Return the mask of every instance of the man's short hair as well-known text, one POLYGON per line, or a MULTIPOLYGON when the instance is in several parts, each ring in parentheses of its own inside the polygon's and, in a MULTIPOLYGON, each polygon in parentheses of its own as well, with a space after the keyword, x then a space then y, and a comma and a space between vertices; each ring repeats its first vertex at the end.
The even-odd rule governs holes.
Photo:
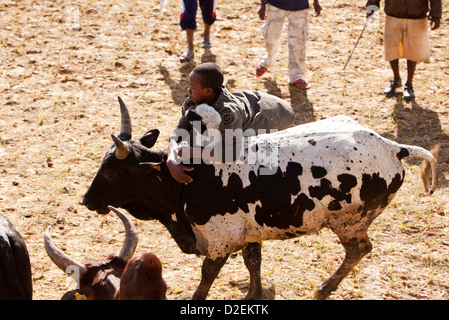
POLYGON ((214 63, 203 63, 194 68, 193 72, 200 75, 200 82, 204 89, 208 87, 213 90, 215 94, 219 94, 221 90, 223 83, 224 79, 223 74, 220 68, 214 63))

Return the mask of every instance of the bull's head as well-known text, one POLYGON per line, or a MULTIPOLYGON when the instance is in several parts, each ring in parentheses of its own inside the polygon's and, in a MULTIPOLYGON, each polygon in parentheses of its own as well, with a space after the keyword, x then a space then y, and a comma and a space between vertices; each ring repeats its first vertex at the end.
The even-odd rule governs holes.
POLYGON ((102 214, 109 212, 108 206, 121 207, 127 209, 129 213, 138 219, 146 220, 153 219, 160 221, 169 231, 182 251, 186 253, 196 253, 196 242, 192 229, 185 216, 177 215, 179 196, 182 185, 176 182, 171 176, 166 165, 166 151, 154 151, 150 149, 154 146, 159 135, 158 129, 149 131, 138 140, 131 140, 132 132, 130 116, 127 108, 122 100, 118 97, 121 113, 121 126, 120 133, 117 137, 112 135, 113 144, 107 152, 97 173, 89 189, 84 196, 82 203, 90 210, 94 210, 102 214))
POLYGON ((102 215, 109 212, 108 206, 112 205, 116 207, 121 207, 132 202, 136 202, 141 195, 136 188, 131 187, 144 184, 143 173, 160 164, 162 160, 161 153, 151 151, 150 148, 154 146, 159 135, 159 130, 152 130, 146 133, 143 137, 136 141, 131 141, 132 132, 131 121, 128 110, 120 97, 118 98, 121 112, 121 128, 119 136, 111 135, 114 144, 106 154, 99 170, 91 186, 84 196, 82 204, 86 205, 89 210, 95 210, 102 215))
POLYGON ((135 251, 137 245, 138 239, 137 231, 129 218, 117 209, 110 207, 119 217, 124 224, 126 233, 124 243, 118 255, 111 255, 105 260, 95 263, 81 263, 71 258, 66 254, 55 246, 51 239, 50 232, 50 227, 47 228, 44 238, 44 242, 47 253, 53 262, 63 271, 78 276, 77 280, 79 288, 75 290, 67 292, 61 299, 75 299, 77 294, 85 297, 90 300, 108 300, 113 299, 120 285, 120 278, 127 262, 131 259, 135 251))

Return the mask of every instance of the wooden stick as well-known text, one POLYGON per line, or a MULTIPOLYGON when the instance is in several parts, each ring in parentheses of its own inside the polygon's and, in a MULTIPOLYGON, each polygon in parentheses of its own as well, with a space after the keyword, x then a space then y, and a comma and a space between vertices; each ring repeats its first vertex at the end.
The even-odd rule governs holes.
POLYGON ((365 22, 364 26, 356 42, 354 47, 353 48, 351 53, 343 68, 344 71, 353 54, 356 47, 357 47, 358 43, 361 38, 366 27, 369 19, 367 18, 365 22))

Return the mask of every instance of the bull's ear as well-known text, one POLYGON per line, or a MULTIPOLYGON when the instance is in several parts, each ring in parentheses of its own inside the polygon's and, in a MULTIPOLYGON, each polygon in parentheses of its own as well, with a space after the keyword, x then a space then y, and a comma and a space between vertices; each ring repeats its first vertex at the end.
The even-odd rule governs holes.
POLYGON ((160 131, 156 129, 152 130, 151 130, 144 134, 139 140, 143 146, 147 147, 148 148, 152 148, 156 142, 160 133, 160 131))
POLYGON ((145 171, 154 170, 160 171, 161 170, 160 165, 163 163, 161 162, 143 162, 139 163, 139 170, 145 171))

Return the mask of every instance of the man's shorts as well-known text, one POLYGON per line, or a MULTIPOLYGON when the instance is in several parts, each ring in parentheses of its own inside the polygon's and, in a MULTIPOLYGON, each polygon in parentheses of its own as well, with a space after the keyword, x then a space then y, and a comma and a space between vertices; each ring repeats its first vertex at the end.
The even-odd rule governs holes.
POLYGON ((430 59, 430 43, 428 31, 428 23, 426 18, 422 19, 404 19, 392 17, 387 15, 385 24, 384 45, 384 54, 385 60, 390 61, 402 58, 417 62, 428 62, 430 59))
POLYGON ((216 6, 216 1, 214 0, 183 0, 181 8, 180 19, 180 25, 183 30, 187 29, 191 29, 196 30, 197 26, 196 21, 196 17, 198 6, 198 1, 202 14, 202 18, 204 23, 208 25, 212 25, 216 20, 216 14, 215 10, 216 6))

